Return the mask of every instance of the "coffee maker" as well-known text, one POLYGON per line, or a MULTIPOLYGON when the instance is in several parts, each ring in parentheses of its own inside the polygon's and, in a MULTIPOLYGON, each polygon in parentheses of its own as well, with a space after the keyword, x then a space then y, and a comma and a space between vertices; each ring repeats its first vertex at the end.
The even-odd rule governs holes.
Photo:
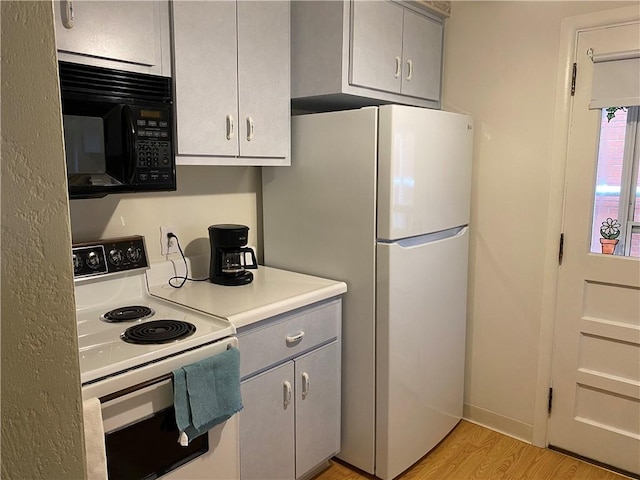
POLYGON ((257 269, 257 263, 255 255, 251 248, 246 247, 249 227, 242 225, 228 224, 210 225, 209 234, 211 255, 210 260, 209 281, 216 284, 231 286, 243 285, 251 283, 253 279, 253 273, 246 269, 257 269), (247 265, 246 261, 246 254, 250 255, 252 262, 247 265))

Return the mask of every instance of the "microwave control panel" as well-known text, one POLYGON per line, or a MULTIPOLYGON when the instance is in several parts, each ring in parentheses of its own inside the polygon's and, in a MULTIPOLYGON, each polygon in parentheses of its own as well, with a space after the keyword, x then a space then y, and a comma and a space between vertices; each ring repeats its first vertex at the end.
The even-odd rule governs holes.
POLYGON ((133 108, 136 140, 135 144, 136 154, 136 182, 142 183, 165 184, 173 182, 174 170, 174 163, 171 140, 171 124, 169 120, 169 111, 164 109, 133 108))

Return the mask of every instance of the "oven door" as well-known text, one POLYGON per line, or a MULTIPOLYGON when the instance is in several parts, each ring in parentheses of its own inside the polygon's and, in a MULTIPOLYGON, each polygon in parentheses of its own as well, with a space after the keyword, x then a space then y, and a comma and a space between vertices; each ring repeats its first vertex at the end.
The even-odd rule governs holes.
POLYGON ((173 407, 173 390, 170 372, 182 366, 199 361, 222 352, 230 346, 237 346, 237 338, 231 337, 128 372, 122 373, 93 384, 84 385, 82 391, 84 400, 94 397, 100 398, 105 437, 109 478, 116 479, 149 479, 161 477, 165 479, 228 479, 239 478, 239 432, 237 415, 212 429, 206 434, 193 440, 188 447, 181 447, 178 442, 179 435, 175 422, 173 407))

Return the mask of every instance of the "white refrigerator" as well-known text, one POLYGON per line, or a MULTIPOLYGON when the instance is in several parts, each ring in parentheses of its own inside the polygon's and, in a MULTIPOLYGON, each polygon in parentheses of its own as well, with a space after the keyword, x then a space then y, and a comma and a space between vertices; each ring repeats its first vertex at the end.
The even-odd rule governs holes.
POLYGON ((292 117, 292 166, 263 168, 263 207, 264 257, 265 265, 346 281, 348 289, 343 301, 342 374, 342 437, 339 458, 382 479, 394 478, 426 454, 456 426, 462 415, 463 399, 472 136, 472 120, 468 115, 395 105, 292 117))

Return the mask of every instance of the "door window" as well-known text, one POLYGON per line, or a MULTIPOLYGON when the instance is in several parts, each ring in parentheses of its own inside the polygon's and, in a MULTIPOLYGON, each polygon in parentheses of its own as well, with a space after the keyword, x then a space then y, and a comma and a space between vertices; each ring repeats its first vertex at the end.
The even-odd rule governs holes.
POLYGON ((640 133, 638 118, 640 107, 612 107, 601 109, 601 116, 597 171, 596 176, 590 251, 594 253, 607 253, 605 243, 613 243, 613 254, 640 257, 640 180, 638 167, 640 155, 640 133))

